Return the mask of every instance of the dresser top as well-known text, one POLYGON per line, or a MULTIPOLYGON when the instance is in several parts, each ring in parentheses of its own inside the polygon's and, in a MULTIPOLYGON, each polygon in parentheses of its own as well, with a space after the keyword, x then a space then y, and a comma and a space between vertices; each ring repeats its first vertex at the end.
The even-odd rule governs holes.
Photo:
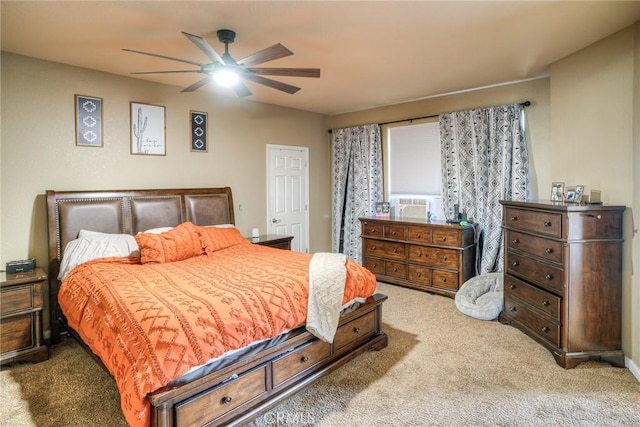
POLYGON ((616 205, 594 204, 580 204, 561 202, 555 202, 544 200, 512 201, 506 200, 501 200, 500 202, 503 206, 524 208, 528 209, 532 208, 550 210, 561 212, 599 211, 624 211, 627 207, 616 205))
POLYGON ((471 224, 466 226, 462 226, 459 224, 453 223, 449 223, 443 220, 429 220, 422 218, 415 218, 394 216, 386 217, 382 217, 370 216, 360 218, 361 221, 378 221, 391 223, 406 224, 427 225, 431 225, 461 229, 470 228, 474 226, 471 224))

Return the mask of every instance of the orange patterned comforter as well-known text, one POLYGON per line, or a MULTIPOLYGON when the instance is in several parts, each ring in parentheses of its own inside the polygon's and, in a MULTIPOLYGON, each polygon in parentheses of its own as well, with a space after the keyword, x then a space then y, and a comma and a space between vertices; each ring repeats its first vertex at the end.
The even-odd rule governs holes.
MULTIPOLYGON (((241 244, 206 255, 164 264, 139 264, 137 260, 122 258, 106 258, 90 261, 75 268, 62 283, 59 294, 59 303, 69 324, 101 359, 115 379, 120 392, 122 410, 131 426, 147 426, 150 421, 150 408, 145 396, 197 366, 230 350, 242 348, 255 341, 273 337, 284 331, 304 324, 306 318, 310 255, 249 244, 241 244)), ((376 282, 372 273, 349 260, 343 304, 357 297, 368 297, 374 293, 376 282)))

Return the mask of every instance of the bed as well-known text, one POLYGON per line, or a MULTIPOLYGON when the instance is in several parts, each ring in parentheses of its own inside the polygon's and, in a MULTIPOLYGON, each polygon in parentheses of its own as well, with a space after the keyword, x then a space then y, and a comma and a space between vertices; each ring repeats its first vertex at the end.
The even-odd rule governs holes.
MULTIPOLYGON (((312 266, 317 256, 307 255, 311 259, 304 262, 305 255, 251 244, 234 227, 232 190, 229 187, 206 189, 118 190, 118 191, 47 191, 51 344, 59 342, 63 334, 72 334, 114 376, 122 395, 122 409, 130 425, 152 425, 152 426, 242 425, 276 405, 284 399, 366 351, 387 347, 387 335, 382 330, 382 305, 386 296, 370 292, 366 298, 355 298, 371 285, 365 277, 368 274, 356 264, 347 260, 344 274, 344 303, 330 342, 319 338, 308 317, 300 323, 300 309, 292 302, 299 299, 306 308, 307 298, 313 299, 299 290, 310 285, 316 275, 294 270, 296 264, 312 266), (219 286, 230 289, 235 297, 243 292, 244 277, 257 277, 273 295, 286 287, 289 294, 277 297, 293 307, 281 316, 270 314, 268 323, 248 327, 235 325, 221 328, 236 331, 249 328, 249 335, 239 338, 233 332, 224 342, 238 341, 235 346, 222 346, 209 335, 206 339, 185 334, 188 340, 210 343, 220 354, 212 353, 215 357, 198 355, 197 360, 185 368, 190 353, 164 358, 158 363, 181 375, 148 382, 156 386, 143 396, 146 415, 132 418, 131 407, 136 407, 129 394, 120 389, 120 382, 140 382, 149 372, 136 372, 132 381, 121 362, 128 357, 137 361, 147 350, 135 350, 135 346, 113 347, 113 342, 133 334, 140 326, 130 326, 128 322, 116 323, 122 315, 105 313, 104 319, 96 309, 83 317, 73 311, 74 304, 87 311, 100 294, 111 294, 118 287, 144 301, 148 287, 151 293, 160 292, 155 284, 189 275, 189 292, 219 293, 219 286), (140 258, 99 258, 69 269, 64 250, 80 240, 81 232, 133 236, 140 245, 140 258), (150 249, 158 249, 152 245, 168 236, 197 236, 203 254, 171 259, 186 249, 172 249, 175 253, 158 263, 157 251, 149 259, 150 249), (82 302, 71 302, 70 295, 81 294, 79 286, 89 282, 96 294, 82 294, 82 302), (223 271, 230 271, 231 277, 243 277, 238 283, 222 282, 223 271), (132 292, 131 281, 150 280, 154 286, 145 285, 132 292), (104 338, 105 329, 126 331, 116 338, 104 338), (261 266, 262 258, 291 268, 261 266), (299 284, 297 277, 303 277, 307 285, 299 284), (246 270, 246 264, 261 268, 246 270), (129 356, 116 355, 130 350, 129 356), (64 275, 64 284, 57 278, 64 275)), ((237 318, 249 318, 259 304, 252 298, 236 298, 246 304, 246 312, 235 307, 227 310, 237 318)), ((186 308, 179 315, 180 323, 200 308, 191 301, 178 298, 186 308)), ((156 322, 167 313, 159 312, 145 318, 156 322)), ((105 306, 123 305, 117 297, 105 306)), ((159 334, 157 325, 148 329, 159 334)), ((129 307, 127 313, 141 311, 129 307)), ((148 366, 159 362, 153 358, 148 366)))

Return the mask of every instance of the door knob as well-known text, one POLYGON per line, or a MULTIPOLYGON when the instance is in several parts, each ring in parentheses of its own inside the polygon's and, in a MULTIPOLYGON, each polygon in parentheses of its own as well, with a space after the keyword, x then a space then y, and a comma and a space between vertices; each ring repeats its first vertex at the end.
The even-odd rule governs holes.
POLYGON ((277 224, 275 223, 280 223, 281 221, 281 219, 279 219, 273 218, 272 221, 272 223, 277 224))

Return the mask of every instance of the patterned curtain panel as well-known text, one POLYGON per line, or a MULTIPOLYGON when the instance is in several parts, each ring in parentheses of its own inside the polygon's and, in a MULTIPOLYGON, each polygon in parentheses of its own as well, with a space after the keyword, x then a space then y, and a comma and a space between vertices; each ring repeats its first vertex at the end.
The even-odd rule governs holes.
POLYGON ((376 201, 383 201, 382 154, 380 127, 376 124, 332 130, 332 165, 333 253, 341 253, 361 264, 360 217, 373 215, 376 201))
POLYGON ((453 219, 455 204, 478 224, 480 260, 480 274, 503 270, 502 243, 502 207, 498 200, 525 200, 529 186, 528 177, 528 156, 522 117, 522 105, 514 104, 473 110, 442 114, 439 119, 440 129, 443 190, 443 207, 447 219, 453 219))

